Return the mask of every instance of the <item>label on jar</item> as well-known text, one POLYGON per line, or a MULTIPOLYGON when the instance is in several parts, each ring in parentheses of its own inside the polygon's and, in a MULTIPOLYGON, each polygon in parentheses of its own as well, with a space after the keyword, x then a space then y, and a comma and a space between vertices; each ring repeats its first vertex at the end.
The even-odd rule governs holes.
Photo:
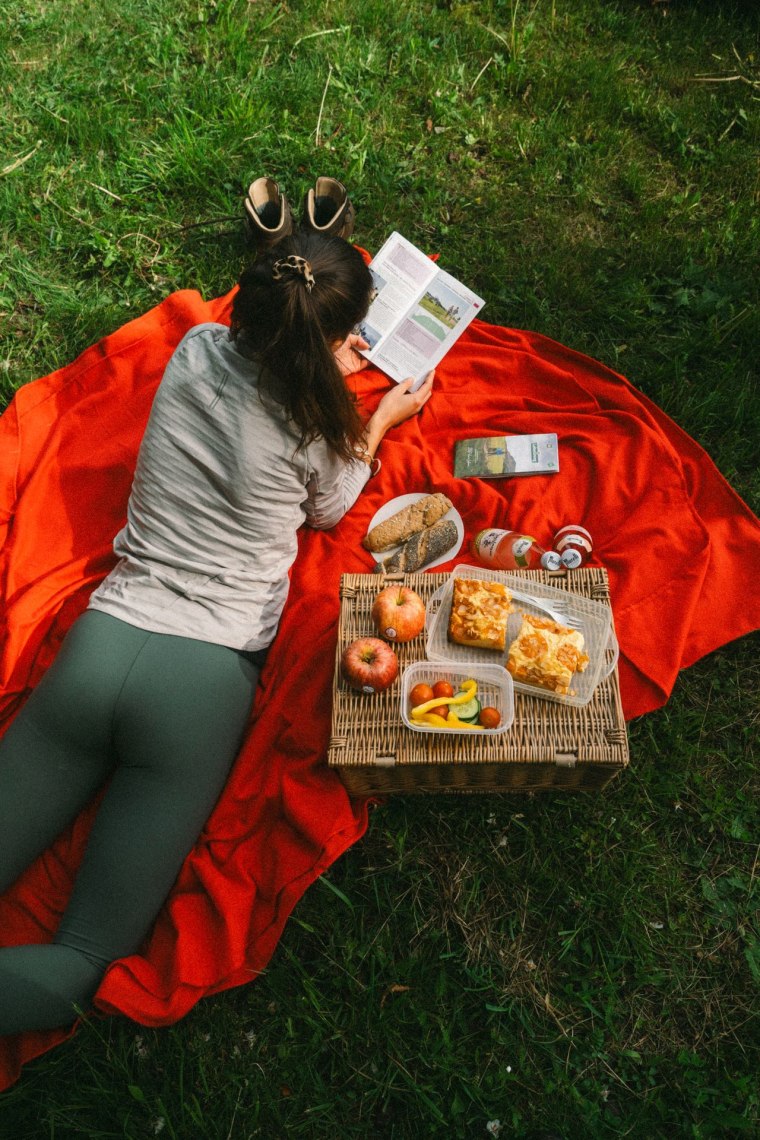
POLYGON ((555 549, 561 553, 569 546, 577 547, 591 553, 592 547, 589 541, 579 533, 568 533, 563 535, 555 545, 555 549))
POLYGON ((528 536, 520 536, 512 543, 512 552, 516 567, 524 567, 528 566, 529 560, 529 556, 533 543, 533 539, 528 536))
POLYGON ((478 533, 475 537, 473 544, 479 556, 486 558, 493 558, 496 547, 507 532, 497 529, 486 529, 478 533))

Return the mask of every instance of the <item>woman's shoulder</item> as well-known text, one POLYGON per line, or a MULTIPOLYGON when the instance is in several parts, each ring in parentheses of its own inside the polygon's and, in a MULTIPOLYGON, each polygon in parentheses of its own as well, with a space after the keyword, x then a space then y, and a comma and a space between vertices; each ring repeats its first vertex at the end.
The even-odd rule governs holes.
POLYGON ((175 351, 179 351, 187 346, 207 345, 211 346, 230 342, 231 338, 229 326, 216 322, 203 322, 188 329, 179 342, 175 351))
POLYGON ((212 322, 204 322, 188 329, 175 348, 167 370, 171 374, 176 372, 187 373, 213 373, 220 367, 234 373, 240 372, 248 376, 252 368, 251 364, 238 351, 228 325, 212 322))

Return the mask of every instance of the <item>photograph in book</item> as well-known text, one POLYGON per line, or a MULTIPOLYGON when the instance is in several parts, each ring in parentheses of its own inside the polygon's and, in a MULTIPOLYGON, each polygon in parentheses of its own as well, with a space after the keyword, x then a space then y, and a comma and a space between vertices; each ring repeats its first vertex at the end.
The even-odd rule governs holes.
MULTIPOLYGON (((354 331, 364 339, 369 346, 369 352, 375 347, 380 338, 381 334, 366 321, 362 321, 356 327, 354 331)), ((367 355, 367 351, 363 354, 367 355)))
POLYGON ((455 294, 449 292, 441 284, 437 284, 434 291, 427 291, 420 300, 417 312, 413 315, 412 319, 440 340, 444 340, 458 324, 461 317, 460 307, 461 299, 455 294))
MULTIPOLYGON (((381 333, 365 319, 358 324, 355 331, 359 333, 367 343, 370 350, 374 348, 381 337, 381 333)), ((370 265, 370 271, 373 281, 373 289, 371 297, 372 302, 376 299, 387 283, 385 279, 374 269, 370 265)))
POLYGON ((415 381, 412 390, 419 386, 428 372, 435 367, 483 307, 485 301, 466 286, 442 270, 427 256, 395 231, 387 240, 370 265, 374 286, 374 295, 366 318, 356 328, 370 346, 362 354, 398 383, 411 376, 415 381))

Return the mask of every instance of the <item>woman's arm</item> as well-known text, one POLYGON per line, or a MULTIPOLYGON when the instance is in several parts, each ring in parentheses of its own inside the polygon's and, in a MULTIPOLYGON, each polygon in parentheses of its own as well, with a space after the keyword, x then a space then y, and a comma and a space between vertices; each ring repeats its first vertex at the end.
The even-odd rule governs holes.
MULTIPOLYGON (((394 386, 381 400, 374 415, 369 417, 365 439, 367 454, 373 459, 386 431, 415 415, 426 405, 432 394, 435 371, 433 367, 415 393, 409 391, 414 381, 410 379, 394 386)), ((335 359, 344 376, 349 376, 370 364, 366 357, 362 357, 360 350, 369 348, 367 341, 355 333, 350 333, 335 350, 335 359)))
MULTIPOLYGON (((370 467, 360 459, 347 463, 332 452, 322 440, 316 446, 324 449, 322 454, 317 455, 307 487, 307 499, 305 504, 306 524, 316 529, 328 529, 337 524, 353 505, 370 477, 370 467)), ((315 445, 311 445, 310 450, 313 457, 315 445)))
POLYGON ((434 371, 431 371, 416 392, 408 391, 414 382, 411 378, 397 385, 382 398, 377 409, 366 424, 364 446, 356 461, 346 464, 327 450, 309 482, 306 509, 306 523, 316 529, 327 529, 336 524, 353 505, 370 476, 372 464, 379 446, 387 431, 419 412, 432 395, 434 371))
MULTIPOLYGON (((365 445, 366 451, 362 458, 373 459, 385 433, 391 428, 418 413, 431 396, 435 369, 428 373, 420 387, 414 392, 409 391, 414 381, 410 378, 397 385, 383 397, 376 411, 366 425, 365 445)), ((334 355, 341 371, 347 376, 364 369, 369 363, 367 359, 360 355, 360 351, 369 348, 368 342, 358 335, 352 333, 335 350, 334 355)))
POLYGON ((375 413, 371 416, 366 426, 365 443, 367 453, 373 460, 381 442, 388 430, 419 413, 430 398, 432 393, 435 370, 431 370, 419 388, 413 392, 409 390, 415 381, 410 378, 398 384, 382 398, 375 413))

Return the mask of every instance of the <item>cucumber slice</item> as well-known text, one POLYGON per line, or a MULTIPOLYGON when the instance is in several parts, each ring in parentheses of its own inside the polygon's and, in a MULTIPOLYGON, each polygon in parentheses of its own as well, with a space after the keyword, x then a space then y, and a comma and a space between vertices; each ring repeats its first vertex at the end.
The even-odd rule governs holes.
POLYGON ((477 720, 479 714, 482 706, 478 698, 475 697, 463 704, 451 706, 452 710, 459 719, 471 722, 477 720))

